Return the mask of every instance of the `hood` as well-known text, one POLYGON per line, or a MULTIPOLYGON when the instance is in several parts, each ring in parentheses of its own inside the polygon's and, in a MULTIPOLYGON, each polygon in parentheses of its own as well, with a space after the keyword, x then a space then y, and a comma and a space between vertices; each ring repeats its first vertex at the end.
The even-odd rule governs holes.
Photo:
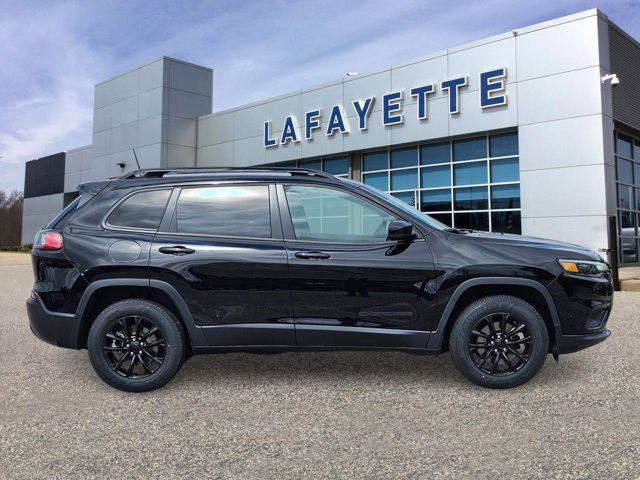
POLYGON ((550 239, 517 235, 513 234, 505 234, 474 231, 470 233, 458 234, 451 233, 454 235, 459 235, 482 243, 487 246, 491 245, 498 248, 503 247, 508 247, 534 249, 541 251, 546 251, 550 256, 555 254, 563 256, 572 255, 576 259, 603 261, 598 253, 591 249, 586 247, 550 239))

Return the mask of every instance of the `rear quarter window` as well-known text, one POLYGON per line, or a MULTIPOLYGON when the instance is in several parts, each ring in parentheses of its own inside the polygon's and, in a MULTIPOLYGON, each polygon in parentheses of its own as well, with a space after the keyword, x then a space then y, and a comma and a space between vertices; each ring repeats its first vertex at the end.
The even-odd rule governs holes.
POLYGON ((153 230, 157 230, 159 226, 167 204, 171 191, 170 189, 162 189, 137 192, 129 196, 121 203, 116 208, 107 219, 107 224, 114 227, 153 230))

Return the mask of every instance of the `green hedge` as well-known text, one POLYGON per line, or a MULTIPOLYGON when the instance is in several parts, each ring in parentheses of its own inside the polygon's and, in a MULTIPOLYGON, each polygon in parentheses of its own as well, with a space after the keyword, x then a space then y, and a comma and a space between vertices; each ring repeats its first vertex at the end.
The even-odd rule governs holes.
POLYGON ((32 248, 31 244, 27 245, 21 246, 0 246, 0 252, 4 251, 13 252, 30 252, 32 248))

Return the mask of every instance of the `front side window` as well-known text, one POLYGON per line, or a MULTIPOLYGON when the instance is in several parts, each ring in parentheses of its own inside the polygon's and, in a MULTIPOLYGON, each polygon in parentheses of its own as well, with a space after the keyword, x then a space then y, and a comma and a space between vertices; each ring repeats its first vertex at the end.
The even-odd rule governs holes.
POLYGON ((252 185, 250 186, 229 186, 186 188, 181 191, 176 208, 176 228, 178 233, 220 236, 263 238, 271 237, 269 198, 268 185, 252 185))
POLYGON ((108 224, 117 227, 153 230, 157 230, 160 224, 167 203, 171 192, 168 188, 161 190, 152 190, 135 193, 124 200, 114 211, 109 217, 108 224))
POLYGON ((343 243, 378 243, 386 241, 388 226, 396 217, 377 206, 357 196, 347 192, 335 189, 311 186, 284 186, 296 240, 319 241, 343 243))

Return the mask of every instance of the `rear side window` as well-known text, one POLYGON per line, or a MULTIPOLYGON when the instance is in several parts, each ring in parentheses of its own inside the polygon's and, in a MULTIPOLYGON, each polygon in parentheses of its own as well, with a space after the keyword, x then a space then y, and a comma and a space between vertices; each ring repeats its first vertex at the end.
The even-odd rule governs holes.
POLYGON ((108 224, 112 226, 128 228, 155 230, 159 227, 171 191, 167 189, 165 190, 152 190, 139 192, 130 196, 120 204, 108 218, 108 224))
POLYGON ((252 185, 250 186, 231 186, 188 188, 182 190, 177 203, 175 218, 177 233, 260 238, 269 238, 271 234, 269 200, 269 191, 267 185, 252 185))

